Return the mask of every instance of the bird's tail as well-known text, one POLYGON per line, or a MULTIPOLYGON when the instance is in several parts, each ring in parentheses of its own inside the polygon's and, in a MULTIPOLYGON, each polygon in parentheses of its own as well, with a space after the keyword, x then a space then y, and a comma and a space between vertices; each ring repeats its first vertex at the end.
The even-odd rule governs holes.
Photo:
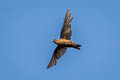
POLYGON ((77 46, 73 47, 77 49, 80 50, 81 45, 77 44, 75 45, 77 46))

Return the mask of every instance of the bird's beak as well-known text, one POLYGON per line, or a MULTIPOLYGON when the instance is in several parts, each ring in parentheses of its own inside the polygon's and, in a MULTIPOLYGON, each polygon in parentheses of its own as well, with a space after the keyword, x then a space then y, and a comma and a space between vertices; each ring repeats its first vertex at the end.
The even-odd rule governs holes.
POLYGON ((55 43, 55 40, 52 41, 55 43))

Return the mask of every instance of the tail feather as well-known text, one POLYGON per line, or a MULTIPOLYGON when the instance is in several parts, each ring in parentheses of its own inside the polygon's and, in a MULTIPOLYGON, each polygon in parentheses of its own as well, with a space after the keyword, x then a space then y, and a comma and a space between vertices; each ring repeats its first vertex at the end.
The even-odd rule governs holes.
POLYGON ((77 46, 75 48, 79 50, 80 50, 81 45, 77 44, 77 46))

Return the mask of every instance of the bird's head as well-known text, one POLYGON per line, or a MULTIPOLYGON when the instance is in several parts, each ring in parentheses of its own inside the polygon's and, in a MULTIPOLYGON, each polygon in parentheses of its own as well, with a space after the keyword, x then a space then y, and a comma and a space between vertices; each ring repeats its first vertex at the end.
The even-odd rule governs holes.
POLYGON ((53 40, 54 43, 58 43, 56 42, 60 39, 57 39, 53 40))

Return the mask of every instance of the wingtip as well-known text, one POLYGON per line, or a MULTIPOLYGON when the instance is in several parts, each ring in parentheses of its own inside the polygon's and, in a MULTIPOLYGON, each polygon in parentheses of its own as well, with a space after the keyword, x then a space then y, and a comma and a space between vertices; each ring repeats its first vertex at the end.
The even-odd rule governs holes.
POLYGON ((47 67, 47 69, 48 69, 54 66, 54 64, 55 66, 57 62, 55 57, 53 56, 55 55, 53 55, 47 67))
POLYGON ((45 69, 47 69, 51 68, 47 66, 47 68, 45 69))
POLYGON ((70 9, 67 9, 66 12, 69 13, 70 13, 70 9))
POLYGON ((71 13, 69 9, 67 9, 66 13, 66 17, 69 18, 71 17, 71 13))
POLYGON ((53 67, 49 64, 46 69, 50 69, 48 68, 53 67))
POLYGON ((70 9, 67 9, 67 11, 70 11, 70 9))
POLYGON ((54 65, 50 66, 52 65, 48 65, 46 69, 50 69, 52 67, 56 65, 56 64, 54 65))

